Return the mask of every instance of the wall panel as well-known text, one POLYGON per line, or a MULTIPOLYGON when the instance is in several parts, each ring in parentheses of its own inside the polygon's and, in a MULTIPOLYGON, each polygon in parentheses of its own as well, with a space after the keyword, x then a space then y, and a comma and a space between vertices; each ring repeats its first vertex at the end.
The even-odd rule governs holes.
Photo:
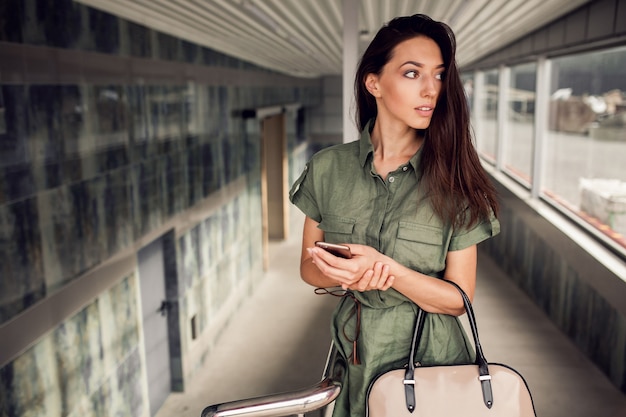
POLYGON ((298 126, 297 108, 317 105, 320 99, 320 80, 291 78, 162 34, 68 0, 29 0, 2 2, 0 28, 0 256, 0 415, 67 416, 148 416, 146 390, 135 257, 138 250, 161 235, 171 236, 166 253, 167 290, 172 312, 169 317, 172 388, 179 391, 208 357, 219 332, 262 276, 258 126, 241 116, 245 109, 299 104, 288 110, 290 166, 299 172, 308 125, 298 126))

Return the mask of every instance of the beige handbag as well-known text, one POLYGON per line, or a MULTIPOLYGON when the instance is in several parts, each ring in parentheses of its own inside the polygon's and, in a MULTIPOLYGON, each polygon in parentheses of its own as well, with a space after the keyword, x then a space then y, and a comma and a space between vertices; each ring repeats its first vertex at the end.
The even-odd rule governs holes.
POLYGON ((476 352, 476 360, 474 364, 462 365, 422 366, 413 363, 414 354, 421 337, 426 313, 419 309, 408 364, 405 368, 388 371, 378 376, 369 387, 368 394, 367 417, 401 417, 405 416, 418 417, 448 417, 461 415, 468 417, 496 416, 501 417, 527 417, 536 416, 531 395, 525 380, 517 371, 505 365, 486 362, 479 340, 476 323, 470 300, 461 288, 451 281, 447 281, 454 285, 462 295, 474 340, 476 352))

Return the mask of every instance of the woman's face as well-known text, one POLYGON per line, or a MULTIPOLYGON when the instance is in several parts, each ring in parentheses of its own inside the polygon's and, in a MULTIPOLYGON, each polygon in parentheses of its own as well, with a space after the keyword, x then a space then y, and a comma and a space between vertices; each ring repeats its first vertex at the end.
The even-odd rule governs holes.
POLYGON ((434 40, 424 36, 420 36, 403 41, 396 46, 391 54, 391 58, 384 66, 380 74, 369 74, 366 78, 366 86, 369 92, 376 98, 378 113, 377 119, 388 122, 400 122, 414 129, 424 129, 429 126, 442 86, 444 63, 440 49, 434 40))

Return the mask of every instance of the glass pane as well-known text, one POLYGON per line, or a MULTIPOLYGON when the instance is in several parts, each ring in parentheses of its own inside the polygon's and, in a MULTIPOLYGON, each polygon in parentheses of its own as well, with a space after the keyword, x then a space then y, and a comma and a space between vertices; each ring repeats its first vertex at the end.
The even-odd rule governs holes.
POLYGON ((498 70, 493 70, 477 74, 476 81, 477 85, 475 91, 477 95, 473 121, 475 131, 477 148, 481 156, 490 161, 495 163, 496 155, 497 129, 498 93, 499 86, 498 77, 498 70))
POLYGON ((511 67, 508 95, 507 117, 505 121, 506 127, 506 144, 503 154, 503 166, 506 171, 526 185, 530 186, 531 178, 533 145, 534 139, 534 121, 536 78, 536 64, 532 63, 511 67))
POLYGON ((466 97, 467 98, 468 108, 472 116, 473 105, 474 95, 474 73, 462 73, 461 78, 466 97))
POLYGON ((570 209, 623 245, 623 237, 626 233, 626 165, 623 160, 626 153, 626 80, 623 73, 626 65, 626 47, 554 59, 552 66, 549 111, 549 131, 546 139, 544 177, 542 181, 542 193, 570 209))

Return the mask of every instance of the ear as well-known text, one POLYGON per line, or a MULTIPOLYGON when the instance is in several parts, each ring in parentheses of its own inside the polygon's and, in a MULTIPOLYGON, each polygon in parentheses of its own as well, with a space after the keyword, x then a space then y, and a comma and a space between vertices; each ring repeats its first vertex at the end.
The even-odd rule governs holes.
POLYGON ((366 75, 365 80, 365 86, 372 96, 376 97, 380 97, 380 93, 378 81, 378 75, 374 74, 375 73, 371 73, 366 75))

